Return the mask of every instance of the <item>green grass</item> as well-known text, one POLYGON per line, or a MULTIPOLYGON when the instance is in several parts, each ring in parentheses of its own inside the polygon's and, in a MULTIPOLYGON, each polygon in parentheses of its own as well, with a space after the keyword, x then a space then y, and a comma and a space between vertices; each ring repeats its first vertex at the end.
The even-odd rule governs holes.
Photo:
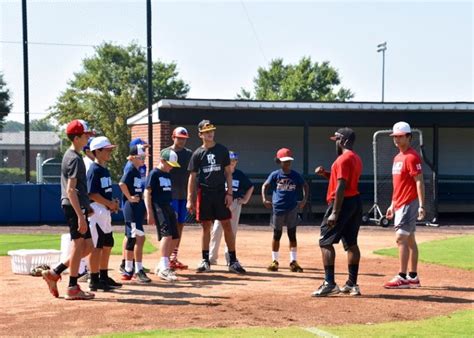
POLYGON ((294 327, 284 328, 258 328, 228 328, 206 329, 190 328, 192 329, 160 330, 156 330, 131 333, 120 333, 101 336, 102 337, 149 337, 147 336, 172 338, 177 337, 204 337, 208 338, 219 337, 266 337, 313 337, 315 335, 303 329, 294 327))
MULTIPOLYGON (((466 235, 461 237, 457 237, 441 240, 437 240, 418 244, 419 252, 419 260, 423 262, 436 264, 468 270, 474 270, 474 235, 466 235)), ((373 252, 376 254, 394 257, 398 257, 398 248, 390 248, 388 249, 383 249, 373 252)))
MULTIPOLYGON (((355 325, 326 326, 316 328, 331 335, 341 337, 472 337, 474 330, 474 310, 465 310, 453 313, 449 315, 436 317, 424 320, 414 321, 393 322, 370 325, 365 325, 361 324, 355 325)), ((103 337, 145 337, 149 336, 160 337, 242 337, 316 337, 314 334, 302 328, 293 327, 283 328, 267 328, 257 327, 255 328, 234 328, 200 329, 195 328, 187 329, 165 330, 156 330, 126 333, 117 333, 100 336, 103 337)))
POLYGON ((434 317, 429 319, 416 321, 393 322, 371 325, 346 325, 334 327, 335 326, 319 327, 324 331, 340 337, 472 337, 474 333, 474 310, 464 310, 445 316, 434 317))
MULTIPOLYGON (((6 256, 9 250, 28 249, 56 249, 60 251, 61 235, 55 234, 40 234, 36 235, 32 234, 0 234, 0 256, 6 256)), ((124 235, 121 233, 114 233, 115 246, 112 250, 112 255, 121 255, 121 245, 124 235)), ((155 252, 156 248, 152 245, 150 241, 146 241, 144 247, 144 253, 149 254, 155 252)))

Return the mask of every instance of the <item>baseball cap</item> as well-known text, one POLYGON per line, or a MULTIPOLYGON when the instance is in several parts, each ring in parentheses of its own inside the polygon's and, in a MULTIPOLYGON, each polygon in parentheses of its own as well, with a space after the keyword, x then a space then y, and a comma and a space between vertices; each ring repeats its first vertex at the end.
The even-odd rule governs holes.
POLYGON ((294 160, 293 155, 291 150, 287 148, 282 148, 278 150, 276 156, 277 159, 283 162, 289 161, 293 161, 294 160))
POLYGON ((89 139, 87 145, 83 147, 83 151, 91 150, 90 149, 90 145, 92 141, 94 138, 92 137, 90 138, 89 139))
POLYGON ((239 156, 238 158, 238 153, 237 153, 233 151, 229 151, 229 156, 230 160, 238 160, 239 156))
POLYGON ((178 157, 176 153, 172 150, 168 148, 161 150, 160 155, 161 159, 165 160, 169 165, 175 168, 179 168, 180 166, 180 164, 178 162, 178 157))
POLYGON ((72 121, 67 125, 66 132, 67 135, 76 135, 89 134, 91 135, 95 133, 90 129, 89 130, 88 123, 83 120, 77 119, 72 121))
POLYGON ((100 136, 93 139, 90 145, 90 150, 92 151, 100 149, 111 149, 116 147, 116 145, 112 145, 107 137, 103 136, 100 136))
POLYGON ((392 134, 390 134, 390 136, 394 136, 405 135, 409 133, 411 133, 411 128, 409 124, 403 121, 399 121, 401 122, 398 122, 393 125, 392 134))
POLYGON ((337 130, 334 134, 335 135, 329 138, 334 141, 339 140, 344 141, 343 143, 347 144, 348 143, 353 143, 355 140, 355 133, 351 128, 345 127, 337 130))
POLYGON ((181 138, 189 138, 189 135, 187 129, 183 127, 178 127, 173 130, 172 137, 181 138))
POLYGON ((216 127, 208 120, 203 120, 198 124, 198 128, 200 133, 216 130, 216 127))
POLYGON ((137 145, 142 145, 146 148, 147 147, 149 147, 148 143, 142 139, 138 137, 138 138, 133 139, 129 144, 129 146, 130 148, 137 145))
POLYGON ((146 151, 145 150, 144 145, 140 144, 136 145, 135 145, 131 147, 130 148, 129 155, 136 156, 142 156, 146 155, 146 151))

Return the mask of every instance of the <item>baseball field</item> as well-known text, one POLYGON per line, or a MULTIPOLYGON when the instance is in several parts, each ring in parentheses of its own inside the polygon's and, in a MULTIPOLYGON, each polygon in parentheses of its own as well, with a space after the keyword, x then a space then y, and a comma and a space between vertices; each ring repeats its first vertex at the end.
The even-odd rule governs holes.
MULTIPOLYGON (((359 337, 363 336, 386 337, 425 337, 446 336, 468 337, 474 335, 474 227, 444 226, 440 228, 418 227, 417 236, 420 245, 420 260, 419 273, 422 287, 418 289, 386 290, 381 285, 398 272, 393 230, 376 227, 362 227, 359 239, 362 256, 359 281, 362 297, 338 296, 316 299, 309 296, 323 281, 321 255, 316 243, 319 233, 318 226, 306 226, 298 228, 299 262, 304 269, 304 273, 291 273, 288 268, 287 238, 283 236, 279 272, 267 272, 266 267, 271 261, 271 230, 265 226, 241 226, 237 236, 237 244, 239 259, 249 272, 245 275, 229 274, 222 258, 209 274, 195 274, 194 269, 200 258, 200 227, 191 225, 185 228, 179 259, 192 268, 178 273, 179 281, 173 284, 160 280, 150 273, 153 283, 145 285, 127 281, 123 288, 112 292, 98 292, 95 300, 70 302, 62 299, 67 286, 67 274, 59 285, 60 299, 52 298, 42 278, 12 274, 7 250, 24 248, 59 248, 60 234, 68 232, 64 227, 0 227, 0 293, 1 301, 0 322, 1 335, 16 336, 127 336, 206 337, 306 337, 322 336, 359 337)), ((149 227, 144 265, 153 270, 159 258, 155 230, 149 227)), ((339 245, 336 260, 336 281, 341 284, 345 283, 347 270, 345 253, 339 245)), ((111 259, 111 276, 120 281, 118 267, 122 256, 114 255, 111 259)), ((115 225, 116 243, 121 241, 123 228, 115 225)))

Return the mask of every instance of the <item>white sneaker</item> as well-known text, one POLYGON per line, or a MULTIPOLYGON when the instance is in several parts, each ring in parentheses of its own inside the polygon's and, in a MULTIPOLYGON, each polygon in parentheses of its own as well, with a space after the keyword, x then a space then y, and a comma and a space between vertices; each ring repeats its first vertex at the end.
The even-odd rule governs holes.
POLYGON ((209 272, 211 270, 209 261, 203 259, 198 266, 196 270, 197 273, 209 272))
POLYGON ((361 294, 360 289, 358 285, 350 286, 346 284, 341 288, 340 287, 340 292, 345 294, 349 294, 351 296, 360 296, 361 294))
POLYGON ((174 271, 168 268, 165 269, 161 270, 160 270, 158 274, 159 278, 171 282, 173 282, 177 280, 177 276, 175 275, 174 271))
POLYGON ((417 288, 421 287, 421 284, 418 276, 414 277, 416 278, 411 278, 408 274, 407 276, 407 280, 409 283, 410 288, 417 288))

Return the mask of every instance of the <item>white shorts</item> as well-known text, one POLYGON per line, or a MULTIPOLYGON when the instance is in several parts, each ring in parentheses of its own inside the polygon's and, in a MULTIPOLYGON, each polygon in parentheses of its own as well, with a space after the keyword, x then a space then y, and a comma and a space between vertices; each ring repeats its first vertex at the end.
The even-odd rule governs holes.
POLYGON ((92 240, 94 244, 94 247, 98 248, 99 238, 101 234, 107 235, 112 233, 112 225, 111 212, 103 205, 94 201, 91 206, 95 213, 87 219, 89 219, 89 223, 91 235, 92 240), (99 226, 100 230, 97 230, 99 226))

